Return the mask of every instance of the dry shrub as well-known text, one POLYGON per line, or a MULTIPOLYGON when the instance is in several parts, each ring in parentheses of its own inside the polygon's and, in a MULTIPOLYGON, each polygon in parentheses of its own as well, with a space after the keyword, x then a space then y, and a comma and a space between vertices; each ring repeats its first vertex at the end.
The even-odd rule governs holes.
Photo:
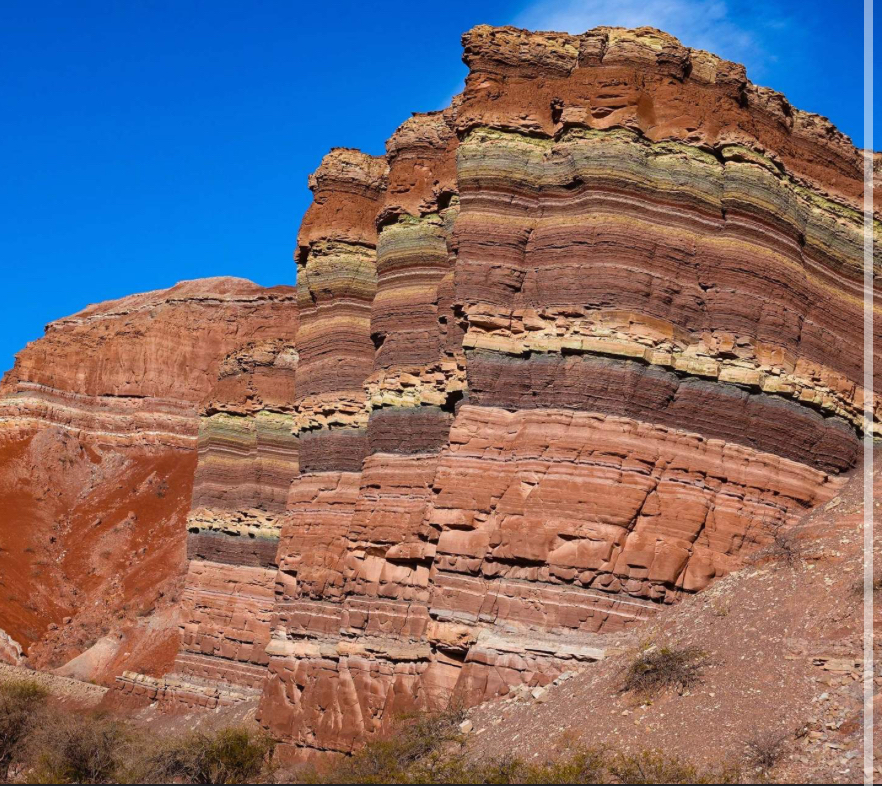
POLYGON ((753 768, 762 772, 766 772, 774 768, 784 752, 784 747, 789 736, 786 732, 780 732, 768 730, 756 734, 745 742, 748 764, 753 768))
POLYGON ((496 780, 493 775, 503 774, 506 770, 498 763, 487 767, 489 778, 483 782, 491 783, 502 782, 506 783, 519 782, 534 784, 603 783, 608 781, 608 752, 602 748, 587 748, 577 747, 555 760, 536 764, 522 765, 516 761, 510 763, 509 769, 513 770, 512 777, 505 780, 496 780))
POLYGON ((505 756, 496 760, 474 761, 468 757, 463 738, 458 732, 458 714, 443 713, 429 716, 412 716, 399 724, 388 737, 371 741, 361 750, 329 771, 307 774, 302 780, 309 783, 402 783, 424 784, 437 783, 513 784, 716 783, 734 783, 740 781, 737 767, 700 770, 673 757, 647 750, 636 754, 613 753, 607 748, 577 746, 547 761, 527 763, 513 756, 505 756))
POLYGON ((778 526, 773 534, 772 542, 767 549, 768 556, 777 562, 792 567, 803 560, 803 543, 799 540, 795 531, 778 526))
MULTIPOLYGON (((193 732, 182 737, 151 739, 121 722, 96 714, 78 715, 40 710, 46 692, 30 683, 10 687, 9 683, 0 687, 0 697, 14 697, 23 708, 34 707, 13 748, 25 748, 29 756, 20 772, 32 783, 258 783, 270 778, 273 743, 267 736, 244 727, 230 727, 213 731, 193 732), (22 747, 23 734, 29 737, 22 747)), ((651 751, 629 754, 612 752, 609 748, 576 746, 544 761, 525 762, 513 756, 476 761, 469 754, 459 728, 464 715, 458 708, 444 712, 415 714, 399 719, 388 738, 375 739, 329 772, 308 774, 299 782, 318 783, 439 783, 534 784, 545 783, 729 783, 739 781, 737 769, 699 769, 674 757, 651 751)), ((697 655, 691 650, 660 650, 641 653, 657 664, 659 653, 669 662, 672 651, 679 654, 679 663, 693 663, 697 655)))
POLYGON ((756 564, 768 561, 789 567, 793 567, 805 559, 805 547, 803 541, 799 538, 797 529, 779 522, 772 523, 762 522, 760 526, 766 545, 755 552, 749 558, 749 563, 756 564))
POLYGON ((16 679, 0 683, 0 780, 7 781, 12 767, 23 760, 23 747, 26 736, 33 730, 39 712, 44 705, 48 692, 37 682, 24 679, 16 679))
POLYGON ((623 690, 652 695, 670 687, 682 693, 701 680, 701 672, 707 661, 707 654, 698 647, 686 647, 652 646, 643 650, 630 662, 625 671, 623 690))
POLYGON ((267 735, 241 727, 228 727, 209 732, 192 732, 180 737, 168 736, 156 738, 135 731, 123 722, 98 714, 77 715, 61 712, 35 730, 29 740, 27 780, 32 783, 156 783, 226 784, 255 783, 271 772, 270 764, 274 743, 267 735))
POLYGON ((728 616, 731 610, 731 602, 729 598, 725 598, 721 599, 719 598, 713 600, 711 604, 711 609, 714 616, 722 618, 728 616))
MULTIPOLYGON (((860 578, 856 579, 852 585, 852 593, 857 597, 861 599, 864 597, 865 586, 864 585, 864 578, 862 575, 860 578)), ((882 573, 876 572, 874 575, 871 586, 873 595, 878 592, 882 591, 882 573)))
POLYGON ((730 766, 719 769, 700 770, 692 765, 657 751, 643 751, 635 754, 616 754, 609 763, 608 770, 610 777, 604 782, 627 784, 677 784, 734 783, 740 782, 740 773, 737 767, 730 766))
POLYGON ((128 780, 139 783, 235 784, 260 782, 261 776, 269 776, 271 758, 275 743, 266 734, 243 727, 227 727, 211 732, 192 732, 178 740, 171 739, 161 740, 143 752, 128 774, 128 780))
POLYGON ((77 783, 90 784, 116 782, 126 758, 125 751, 131 740, 131 733, 124 723, 100 714, 86 714, 60 713, 49 718, 36 729, 28 741, 29 757, 32 764, 27 781, 34 783, 77 783))
POLYGON ((307 776, 308 782, 359 783, 415 783, 456 782, 461 762, 458 753, 462 750, 463 738, 457 726, 465 716, 457 707, 441 713, 414 713, 399 718, 391 735, 370 742, 336 767, 333 781, 326 781, 314 773, 307 776))

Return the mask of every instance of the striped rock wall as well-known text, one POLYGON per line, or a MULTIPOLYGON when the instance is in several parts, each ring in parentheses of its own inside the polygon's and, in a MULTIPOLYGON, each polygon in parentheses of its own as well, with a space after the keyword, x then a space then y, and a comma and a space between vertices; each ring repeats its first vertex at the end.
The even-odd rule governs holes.
POLYGON ((119 678, 122 694, 152 701, 159 699, 178 705, 212 708, 258 696, 264 681, 275 596, 276 561, 282 519, 290 486, 299 473, 298 439, 293 430, 293 396, 299 356, 292 339, 298 328, 296 300, 278 317, 289 337, 248 342, 230 353, 221 363, 218 382, 201 405, 198 458, 193 487, 192 506, 187 519, 188 566, 181 607, 182 623, 180 647, 172 672, 160 678, 128 673, 119 678))
POLYGON ((782 95, 750 84, 741 66, 685 47, 659 30, 600 28, 579 36, 477 27, 462 38, 469 72, 464 92, 445 111, 414 115, 391 137, 384 158, 335 148, 309 181, 315 195, 297 244, 299 326, 292 346, 298 362, 275 407, 257 407, 244 419, 217 403, 206 409, 191 525, 191 606, 178 670, 213 682, 217 704, 222 690, 261 692, 259 716, 290 760, 346 753, 385 728, 399 711, 441 706, 455 696, 471 704, 525 685, 545 685, 562 672, 603 657, 604 635, 627 628, 730 571, 814 506, 829 501, 858 460, 864 408, 861 357, 861 234, 862 154, 823 118, 793 109, 782 95))
MULTIPOLYGON (((35 668, 52 668, 79 654, 112 626, 134 626, 151 608, 167 611, 186 563, 186 518, 190 504, 196 461, 200 403, 216 384, 225 356, 251 340, 270 341, 292 335, 282 314, 296 304, 294 287, 262 288, 245 279, 211 278, 98 304, 46 326, 45 335, 22 349, 0 385, 0 582, 0 628, 35 668)), ((167 669, 174 650, 174 632, 156 636, 155 670, 167 669)))

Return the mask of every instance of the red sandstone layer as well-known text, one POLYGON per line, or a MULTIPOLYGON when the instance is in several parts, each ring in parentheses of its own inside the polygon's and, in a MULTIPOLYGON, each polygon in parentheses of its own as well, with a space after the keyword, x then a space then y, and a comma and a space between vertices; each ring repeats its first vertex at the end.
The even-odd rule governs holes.
POLYGON ((17 435, 49 422, 67 439, 91 440, 119 455, 122 445, 194 446, 198 408, 198 460, 186 526, 180 497, 171 521, 188 530, 180 647, 171 674, 123 675, 120 690, 139 699, 213 708, 261 694, 260 718, 291 759, 349 752, 404 710, 441 706, 454 695, 469 704, 549 682, 562 672, 604 657, 604 635, 635 627, 665 606, 727 574, 807 511, 831 498, 858 459, 862 422, 861 309, 862 154, 822 118, 793 109, 781 95, 748 83, 743 67, 686 47, 660 31, 600 28, 578 36, 481 27, 464 35, 467 87, 448 110, 411 117, 390 139, 384 158, 334 148, 309 181, 314 197, 297 240, 297 289, 264 290, 228 280, 130 298, 65 319, 26 352, 4 385, 0 411, 17 435), (96 362, 84 375, 74 369, 83 351, 96 362))
POLYGON ((455 694, 475 703, 521 684, 544 684, 575 661, 602 657, 602 632, 623 629, 741 565, 744 557, 833 493, 858 458, 863 396, 859 353, 862 155, 823 119, 794 110, 779 94, 749 84, 742 67, 684 47, 659 31, 600 29, 578 37, 479 27, 464 36, 467 88, 446 111, 413 116, 388 142, 386 161, 333 150, 311 184, 316 195, 299 240, 301 314, 312 311, 296 339, 301 355, 295 416, 302 474, 292 484, 278 552, 277 598, 261 717, 294 759, 319 751, 344 752, 388 726, 390 708, 431 707, 455 694))
MULTIPOLYGON (((192 500, 199 404, 215 385, 225 356, 250 341, 283 342, 297 329, 293 287, 264 289, 242 279, 220 278, 185 282, 170 289, 133 296, 95 306, 48 325, 45 337, 26 346, 0 385, 0 500, 4 520, 0 532, 0 627, 35 666, 57 666, 115 630, 125 631, 154 609, 176 606, 186 568, 186 519, 192 500)), ((168 635, 146 638, 155 656, 151 664, 136 628, 124 635, 131 658, 113 657, 110 669, 136 666, 158 675, 169 668, 177 646, 174 620, 168 635)), ((113 679, 115 672, 99 670, 89 678, 113 679)))
POLYGON ((192 447, 196 436, 196 407, 216 382, 221 360, 241 344, 256 338, 275 338, 279 333, 278 310, 296 298, 293 287, 265 289, 243 279, 217 278, 179 283, 174 288, 131 296, 90 307, 75 315, 49 324, 44 337, 23 349, 0 386, 0 434, 20 434, 49 424, 111 444, 158 444, 192 447))

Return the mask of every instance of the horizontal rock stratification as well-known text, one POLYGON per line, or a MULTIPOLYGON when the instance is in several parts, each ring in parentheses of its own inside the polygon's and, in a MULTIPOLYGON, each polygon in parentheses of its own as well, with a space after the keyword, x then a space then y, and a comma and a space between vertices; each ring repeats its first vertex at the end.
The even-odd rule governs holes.
POLYGON ((202 403, 199 432, 199 455, 193 488, 192 508, 187 520, 187 554, 189 563, 183 596, 180 647, 172 673, 159 678, 127 673, 120 678, 118 687, 126 697, 196 707, 214 708, 259 696, 266 675, 272 615, 274 609, 276 564, 282 515, 286 509, 288 491, 299 472, 299 453, 292 402, 300 356, 291 339, 299 329, 296 302, 283 314, 288 338, 248 342, 223 359, 217 383, 202 403))
MULTIPOLYGON (((141 625, 152 609, 173 620, 180 580, 186 569, 186 519, 192 504, 201 403, 216 385, 227 401, 233 398, 229 386, 237 348, 292 341, 296 330, 296 290, 292 287, 263 288, 243 279, 217 278, 194 281, 93 306, 47 326, 45 336, 24 348, 0 385, 0 578, 0 660, 15 661, 25 656, 35 668, 57 667, 114 628, 126 642, 114 664, 142 668, 145 661, 158 673, 168 669, 178 644, 176 627, 159 634, 158 625, 141 625)), ((247 478, 255 487, 276 486, 282 509, 290 480, 284 448, 291 439, 290 428, 273 414, 257 418, 259 475, 247 478)), ((221 429, 233 447, 219 454, 226 474, 212 482, 215 473, 201 468, 196 501, 229 494, 220 484, 238 485, 246 479, 222 462, 238 449, 236 429, 221 429)), ((112 682, 114 674, 95 673, 89 678, 112 682)), ((240 493, 232 507, 251 507, 240 493)))
MULTIPOLYGON (((131 403, 124 379, 103 388, 63 385, 51 375, 12 374, 17 393, 0 402, 8 415, 115 434, 113 423, 128 417, 127 439, 196 442, 196 425, 175 427, 181 384, 199 392, 198 458, 187 530, 189 566, 183 598, 181 644, 173 670, 164 677, 126 673, 118 683, 128 696, 210 708, 260 696, 259 719, 282 743, 281 754, 290 761, 348 753, 404 711, 442 706, 454 697, 469 704, 538 686, 604 656, 605 634, 625 630, 729 572, 813 507, 831 499, 859 458, 861 434, 879 425, 862 421, 862 153, 824 119, 792 108, 783 96, 748 83, 743 67, 683 46, 659 30, 600 28, 578 36, 478 26, 462 38, 469 78, 449 109, 409 118, 389 140, 385 157, 334 148, 309 180, 314 197, 297 238, 297 298, 222 353, 211 386, 188 381, 203 355, 178 346, 194 332, 187 322, 156 347, 172 368, 131 403)), ((87 331, 90 315, 85 312, 55 330, 87 331)))
POLYGON ((199 404, 216 382, 221 360, 253 335, 274 338, 284 320, 278 317, 295 299, 294 287, 263 288, 243 279, 219 278, 184 282, 172 288, 131 296, 89 307, 75 315, 49 324, 44 337, 31 343, 17 355, 15 366, 0 382, 0 438, 7 441, 49 426, 105 446, 156 445, 189 448, 196 447, 199 404))

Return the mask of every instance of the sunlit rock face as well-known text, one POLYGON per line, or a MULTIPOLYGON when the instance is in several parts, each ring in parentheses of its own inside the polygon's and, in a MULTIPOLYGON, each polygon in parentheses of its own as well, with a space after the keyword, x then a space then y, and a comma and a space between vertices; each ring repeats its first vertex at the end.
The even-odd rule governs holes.
POLYGON ((863 425, 861 263, 862 154, 824 119, 792 108, 783 96, 748 82, 741 66, 689 48, 655 29, 599 28, 579 36, 478 26, 463 37, 467 84, 448 109, 409 118, 389 140, 385 157, 334 148, 309 181, 314 197, 296 242, 297 297, 273 318, 286 324, 228 348, 200 399, 198 462, 187 524, 189 564, 182 604, 181 645, 172 672, 163 679, 127 673, 120 686, 127 694, 208 708, 260 695, 259 720, 282 742, 281 755, 290 761, 349 752, 405 711, 442 706, 453 697, 472 705, 520 686, 545 685, 561 673, 603 657, 605 635, 627 629, 728 572, 811 508, 832 498, 858 460, 863 425))
POLYGON ((446 111, 414 116, 393 135, 384 161, 339 149, 325 159, 312 184, 317 197, 301 232, 299 298, 312 309, 310 386, 324 401, 298 409, 302 472, 291 488, 280 540, 275 607, 260 717, 292 758, 347 751, 388 726, 397 711, 437 706, 455 695, 470 704, 505 693, 517 684, 542 685, 575 664, 602 657, 604 634, 625 629, 739 566, 777 530, 831 497, 858 458, 861 421, 861 156, 823 119, 793 109, 782 96, 748 83, 742 67, 684 47, 658 30, 599 29, 578 37, 479 27, 464 35, 467 87, 446 111))
MULTIPOLYGON (((263 288, 243 279, 211 278, 98 304, 48 325, 44 337, 25 346, 0 385, 0 586, 0 660, 15 661, 25 656, 37 668, 60 666, 114 627, 121 630, 142 620, 152 609, 174 611, 180 580, 186 569, 187 516, 193 500, 201 403, 216 385, 220 389, 232 379, 226 358, 244 345, 292 342, 296 328, 296 295, 293 287, 263 288)), ((210 459, 199 468, 195 496, 196 503, 237 510, 253 502, 221 486, 237 486, 243 478, 222 457, 218 471, 211 426, 205 426, 202 441, 210 459)), ((252 484, 273 487, 283 509, 291 473, 278 467, 278 443, 291 441, 290 430, 270 418, 258 418, 263 468, 252 484)), ((146 641, 123 648, 113 662, 124 668, 151 666, 151 674, 168 670, 178 645, 176 627, 155 636, 151 627, 146 641)), ((113 673, 94 674, 96 679, 113 681, 113 673)))

